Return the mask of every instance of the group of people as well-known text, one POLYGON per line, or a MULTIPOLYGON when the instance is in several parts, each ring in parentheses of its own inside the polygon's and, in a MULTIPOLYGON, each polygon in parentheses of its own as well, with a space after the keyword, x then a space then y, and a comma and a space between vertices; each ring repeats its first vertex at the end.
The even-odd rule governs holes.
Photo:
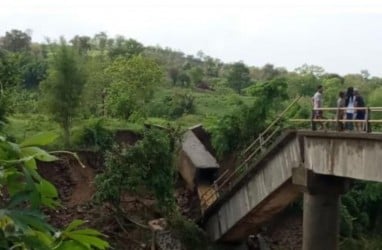
MULTIPOLYGON (((365 102, 359 91, 353 87, 349 87, 346 92, 342 91, 339 92, 337 102, 337 110, 336 119, 338 120, 337 125, 337 130, 342 131, 346 130, 350 131, 354 129, 354 124, 357 131, 364 131, 366 128, 364 121, 367 119, 366 114, 365 102), (346 120, 346 122, 340 121, 342 120, 346 120)), ((321 85, 317 87, 317 91, 312 98, 313 110, 312 118, 318 120, 317 122, 313 121, 312 126, 313 130, 317 129, 316 128, 316 124, 320 125, 321 129, 325 128, 325 124, 322 120, 324 119, 323 114, 323 110, 319 109, 323 107, 323 86, 321 85)))

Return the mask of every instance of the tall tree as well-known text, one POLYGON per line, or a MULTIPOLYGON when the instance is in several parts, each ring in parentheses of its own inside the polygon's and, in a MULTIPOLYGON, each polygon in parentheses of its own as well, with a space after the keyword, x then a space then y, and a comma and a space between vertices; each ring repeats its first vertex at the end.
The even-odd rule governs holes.
POLYGON ((144 50, 144 46, 140 43, 134 39, 130 39, 126 40, 123 36, 118 36, 117 38, 113 40, 113 43, 109 42, 109 55, 111 58, 115 58, 119 56, 130 58, 136 55, 138 55, 144 50))
POLYGON ((174 67, 173 67, 168 70, 168 74, 172 81, 172 84, 175 86, 178 80, 180 73, 178 68, 174 67))
POLYGON ((280 73, 274 66, 273 64, 266 64, 262 67, 261 72, 261 80, 266 81, 272 80, 273 79, 279 75, 280 73))
POLYGON ((202 68, 200 67, 194 67, 189 70, 189 74, 191 78, 192 82, 196 84, 202 81, 204 76, 204 73, 202 68))
POLYGON ((229 87, 230 87, 239 93, 240 93, 242 89, 249 86, 251 81, 250 75, 249 73, 249 69, 245 64, 241 62, 238 62, 231 65, 227 77, 227 83, 229 87))
POLYGON ((41 87, 43 95, 43 100, 47 109, 47 110, 52 117, 62 128, 64 132, 64 138, 66 146, 70 145, 70 129, 72 125, 72 121, 76 114, 77 108, 80 102, 81 95, 86 78, 79 56, 75 50, 67 45, 63 39, 54 52, 46 80, 42 82, 41 87))
POLYGON ((106 33, 105 32, 101 32, 99 33, 94 35, 93 39, 92 40, 92 44, 98 49, 102 52, 106 49, 107 42, 108 38, 106 33))
POLYGON ((71 41, 70 39, 70 43, 72 43, 73 47, 77 49, 80 54, 86 54, 91 48, 91 38, 88 36, 80 36, 76 35, 71 41))
POLYGON ((135 56, 128 60, 121 58, 116 59, 105 71, 108 75, 110 82, 111 80, 110 86, 107 90, 106 106, 112 115, 128 119, 134 112, 141 114, 144 109, 146 103, 150 101, 154 93, 155 87, 162 83, 164 74, 161 67, 152 60, 139 56, 135 56))
POLYGON ((295 69, 296 72, 301 75, 313 75, 318 78, 320 78, 325 72, 324 68, 323 68, 319 66, 313 65, 303 64, 303 65, 295 69))
POLYGON ((19 30, 14 29, 6 33, 5 36, 0 38, 0 47, 7 50, 14 52, 26 51, 30 49, 31 41, 30 31, 28 31, 24 32, 19 30))

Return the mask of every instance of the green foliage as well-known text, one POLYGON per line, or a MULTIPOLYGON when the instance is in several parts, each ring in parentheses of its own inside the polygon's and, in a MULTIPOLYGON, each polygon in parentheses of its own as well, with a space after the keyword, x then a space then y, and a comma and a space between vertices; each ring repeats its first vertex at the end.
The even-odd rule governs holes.
POLYGON ((227 79, 227 85, 239 93, 240 93, 242 89, 247 87, 250 85, 251 81, 250 75, 249 73, 249 69, 245 64, 241 62, 238 62, 233 64, 230 68, 228 72, 227 79))
POLYGON ((92 229, 77 229, 84 222, 74 221, 63 231, 59 231, 47 223, 43 214, 40 210, 42 207, 55 208, 59 204, 58 199, 58 193, 55 187, 51 183, 44 179, 38 174, 36 160, 49 162, 57 159, 56 157, 41 149, 37 146, 44 146, 54 141, 58 137, 52 133, 42 133, 27 139, 18 145, 14 143, 7 141, 4 137, 0 137, 0 187, 9 195, 5 196, 2 192, 0 212, 0 249, 39 249, 43 250, 58 249, 64 250, 75 249, 105 249, 109 246, 108 243, 101 239, 102 234, 92 229))
POLYGON ((178 85, 183 87, 187 87, 189 86, 191 82, 191 78, 190 77, 187 73, 183 72, 179 74, 178 79, 178 85))
MULTIPOLYGON (((369 95, 368 100, 369 103, 368 106, 377 107, 382 107, 382 87, 378 87, 369 95)), ((381 113, 379 112, 378 112, 374 114, 373 115, 372 119, 381 119, 382 117, 381 113)))
POLYGON ((0 94, 0 132, 4 126, 8 121, 6 117, 8 113, 9 109, 9 104, 7 96, 3 95, 0 94))
POLYGON ((340 244, 340 249, 343 250, 371 250, 382 249, 382 240, 380 236, 370 236, 366 237, 362 237, 359 239, 347 238, 343 240, 340 244))
POLYGON ((155 88, 161 84, 163 80, 163 72, 159 66, 152 60, 144 58, 141 56, 136 56, 128 60, 124 59, 117 59, 105 70, 109 75, 111 82, 110 86, 107 91, 106 105, 112 116, 128 119, 134 112, 145 112, 144 109, 146 103, 150 101, 153 95, 155 88))
POLYGON ((178 78, 180 73, 178 68, 173 67, 168 70, 168 74, 171 80, 173 85, 175 86, 177 84, 178 78))
POLYGON ((137 41, 133 39, 129 39, 127 40, 122 36, 118 36, 115 40, 110 40, 108 53, 111 58, 123 57, 128 59, 138 55, 142 52, 144 48, 142 44, 137 41))
POLYGON ((10 53, 6 51, 0 49, 0 93, 3 94, 5 90, 6 90, 11 87, 14 87, 20 85, 22 77, 22 74, 20 64, 20 54, 12 53, 10 53))
POLYGON ((79 228, 86 223, 80 220, 74 220, 68 225, 66 229, 59 233, 59 239, 54 242, 55 247, 57 247, 53 249, 62 250, 67 250, 76 249, 81 250, 94 249, 106 249, 109 247, 109 243, 99 238, 103 235, 101 233, 93 229, 85 228, 79 228))
POLYGON ((66 45, 65 41, 62 41, 54 53, 48 72, 48 78, 42 82, 41 87, 43 95, 43 104, 47 111, 57 123, 61 126, 64 131, 65 144, 68 146, 70 143, 70 129, 72 125, 73 119, 76 116, 78 107, 84 84, 86 80, 83 68, 81 66, 80 60, 75 50, 66 45))
POLYGON ((152 102, 149 108, 151 116, 160 117, 164 117, 174 119, 178 118, 184 114, 190 114, 195 111, 195 107, 194 103, 195 97, 190 92, 178 91, 168 95, 164 96, 162 100, 158 103, 159 102, 152 102))
POLYGON ((106 129, 103 124, 103 120, 98 119, 93 121, 89 124, 85 125, 78 133, 74 140, 74 144, 81 148, 85 148, 89 149, 90 148, 96 151, 100 152, 104 152, 111 149, 114 141, 113 134, 110 130, 106 129))
POLYGON ((360 238, 368 232, 373 231, 381 226, 381 222, 377 219, 381 216, 382 189, 382 185, 378 183, 356 182, 351 190, 346 194, 342 196, 341 217, 341 235, 350 238, 360 238))
POLYGON ((81 100, 81 111, 84 117, 99 116, 106 116, 107 114, 105 105, 107 90, 110 84, 110 80, 108 75, 105 71, 108 66, 109 66, 110 62, 108 59, 102 56, 95 56, 87 59, 86 64, 86 69, 87 79, 84 88, 83 93, 83 97, 81 100))
POLYGON ((307 74, 301 75, 295 74, 291 74, 286 77, 286 79, 288 83, 288 95, 291 96, 307 96, 312 97, 315 92, 316 92, 317 86, 321 84, 320 80, 315 76, 312 74, 307 74))
POLYGON ((200 67, 194 67, 189 70, 189 74, 193 83, 195 84, 201 82, 203 80, 204 74, 203 69, 200 67))
POLYGON ((265 129, 267 122, 267 118, 272 114, 271 112, 280 108, 280 102, 287 98, 286 89, 286 81, 282 78, 278 78, 262 84, 257 84, 247 89, 246 92, 257 97, 252 105, 239 104, 234 110, 215 120, 209 130, 212 135, 212 143, 218 154, 221 156, 226 153, 231 152, 237 149, 241 146, 247 145, 250 142, 261 132, 265 129))
POLYGON ((32 90, 28 90, 20 86, 15 86, 17 87, 12 87, 7 89, 6 94, 8 98, 9 107, 8 108, 12 114, 13 113, 26 114, 36 113, 39 111, 38 102, 38 98, 39 96, 37 91, 32 90))
POLYGON ((0 38, 0 48, 2 48, 10 51, 15 52, 25 51, 30 49, 31 41, 31 37, 28 31, 24 32, 19 30, 14 29, 6 32, 5 36, 0 38))
POLYGON ((182 243, 186 248, 191 250, 196 249, 205 250, 209 249, 209 246, 207 237, 203 230, 197 226, 194 222, 187 219, 183 217, 178 213, 174 213, 173 215, 169 217, 169 223, 175 235, 182 243))
POLYGON ((174 141, 168 133, 157 129, 147 129, 144 133, 144 138, 133 146, 123 147, 115 146, 106 156, 106 168, 103 174, 97 176, 96 181, 97 190, 96 199, 100 201, 111 201, 115 206, 119 205, 121 194, 126 191, 137 192, 143 188, 145 188, 154 194, 158 202, 158 207, 165 212, 171 212, 174 208, 175 203, 173 191, 174 187, 175 170, 173 162, 174 141))

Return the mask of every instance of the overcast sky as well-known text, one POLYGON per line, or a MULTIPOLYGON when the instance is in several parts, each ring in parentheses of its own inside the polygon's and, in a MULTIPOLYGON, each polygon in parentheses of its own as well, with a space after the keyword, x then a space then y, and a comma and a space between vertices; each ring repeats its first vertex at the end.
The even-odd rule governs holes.
POLYGON ((136 39, 145 45, 158 45, 183 51, 187 54, 195 54, 200 50, 213 57, 219 58, 225 62, 243 61, 249 65, 260 66, 269 63, 292 70, 305 63, 323 66, 326 71, 343 74, 350 73, 358 73, 363 69, 368 69, 371 75, 382 76, 382 0, 254 0, 250 1, 242 0, 186 0, 59 0, 0 0, 0 35, 4 35, 6 31, 14 28, 23 30, 32 29, 33 41, 44 41, 45 36, 55 40, 62 35, 69 39, 77 34, 91 36, 103 30, 110 36, 121 35, 136 39))

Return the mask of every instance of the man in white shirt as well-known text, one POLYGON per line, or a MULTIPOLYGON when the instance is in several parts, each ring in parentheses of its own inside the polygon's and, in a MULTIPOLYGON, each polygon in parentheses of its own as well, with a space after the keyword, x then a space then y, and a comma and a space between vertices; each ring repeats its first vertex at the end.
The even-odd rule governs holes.
MULTIPOLYGON (((317 87, 317 91, 312 98, 313 112, 312 117, 313 115, 313 119, 323 119, 323 111, 321 110, 315 110, 322 108, 323 104, 323 95, 322 97, 323 91, 323 87, 324 86, 320 85, 317 87)), ((322 121, 316 122, 315 123, 313 120, 312 125, 313 130, 316 130, 316 126, 315 125, 316 123, 320 124, 320 129, 324 128, 324 125, 322 121)))

